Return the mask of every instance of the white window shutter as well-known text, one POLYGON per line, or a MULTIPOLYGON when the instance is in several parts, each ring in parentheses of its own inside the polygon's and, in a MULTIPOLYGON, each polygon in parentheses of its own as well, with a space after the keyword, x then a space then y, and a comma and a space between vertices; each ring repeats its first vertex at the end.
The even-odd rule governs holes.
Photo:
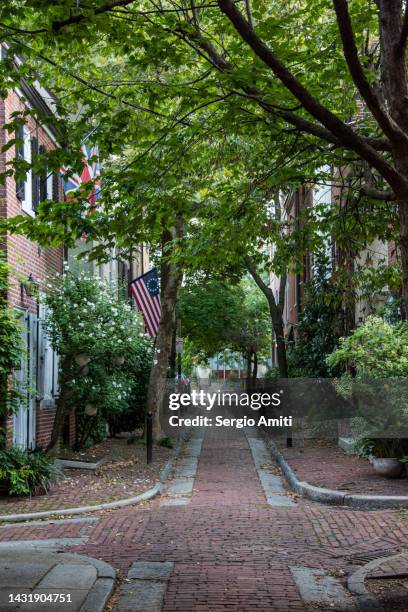
POLYGON ((44 329, 43 324, 47 311, 46 305, 40 303, 39 312, 40 319, 39 324, 39 336, 38 341, 39 347, 38 390, 41 403, 41 407, 51 406, 55 403, 53 394, 55 374, 55 364, 54 352, 44 329))

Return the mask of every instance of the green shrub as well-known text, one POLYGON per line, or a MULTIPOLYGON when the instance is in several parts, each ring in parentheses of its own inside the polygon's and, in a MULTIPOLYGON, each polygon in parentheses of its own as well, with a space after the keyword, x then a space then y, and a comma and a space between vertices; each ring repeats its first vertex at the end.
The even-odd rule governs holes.
POLYGON ((87 446, 93 442, 98 442, 106 436, 108 422, 110 432, 130 431, 143 422, 148 380, 153 353, 152 341, 145 332, 141 316, 120 296, 115 288, 97 278, 84 273, 74 274, 66 270, 65 274, 54 282, 45 298, 48 309, 45 328, 53 346, 60 356, 61 371, 60 378, 65 390, 65 407, 57 407, 67 414, 74 409, 76 415, 77 429, 76 448, 87 446), (76 364, 76 356, 87 355, 90 360, 84 371, 76 364), (88 403, 96 409, 96 414, 91 416, 85 411, 88 403))
POLYGON ((0 481, 4 481, 9 494, 14 495, 27 495, 43 493, 47 492, 55 481, 61 476, 62 472, 47 455, 39 451, 30 452, 14 447, 11 449, 0 451, 0 481))
POLYGON ((311 378, 329 377, 326 357, 336 347, 338 339, 341 334, 342 319, 340 309, 340 295, 329 274, 329 260, 324 254, 318 254, 315 259, 315 270, 313 279, 305 285, 304 302, 299 317, 297 328, 297 339, 296 344, 288 349, 287 354, 288 368, 290 377, 311 378))
POLYGON ((386 322, 378 316, 370 316, 363 325, 356 329, 347 337, 340 339, 339 347, 330 354, 325 361, 331 370, 339 367, 344 372, 348 372, 356 378, 361 379, 408 378, 408 326, 406 322, 392 324, 386 322))
POLYGON ((19 367, 22 349, 21 328, 15 312, 11 309, 7 307, 7 295, 9 268, 0 251, 0 448, 3 443, 2 421, 17 408, 19 393, 13 384, 14 382, 10 376, 11 372, 15 369, 19 367))
POLYGON ((170 437, 167 436, 167 437, 162 438, 159 442, 159 446, 171 449, 174 446, 172 441, 170 437))
POLYGON ((363 444, 366 437, 378 440, 388 439, 387 446, 393 451, 391 440, 402 440, 408 437, 408 325, 404 322, 391 324, 376 316, 370 316, 363 325, 356 329, 347 337, 340 339, 339 347, 327 357, 327 363, 330 368, 340 369, 343 373, 334 383, 337 391, 341 396, 349 400, 353 407, 355 420, 359 423, 355 433, 363 444))
POLYGON ((367 436, 363 436, 355 443, 355 452, 361 457, 368 458, 372 456, 379 458, 402 458, 407 451, 407 446, 406 441, 395 439, 390 439, 372 438, 367 436))

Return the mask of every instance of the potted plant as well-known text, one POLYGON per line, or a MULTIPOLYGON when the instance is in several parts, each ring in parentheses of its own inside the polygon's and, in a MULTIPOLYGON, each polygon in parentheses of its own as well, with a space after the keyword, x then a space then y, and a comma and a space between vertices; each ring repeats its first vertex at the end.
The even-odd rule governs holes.
POLYGON ((387 478, 396 478, 401 477, 404 469, 404 465, 402 461, 401 445, 399 439, 391 439, 373 438, 365 437, 358 441, 357 446, 359 455, 367 458, 373 466, 375 472, 387 478))

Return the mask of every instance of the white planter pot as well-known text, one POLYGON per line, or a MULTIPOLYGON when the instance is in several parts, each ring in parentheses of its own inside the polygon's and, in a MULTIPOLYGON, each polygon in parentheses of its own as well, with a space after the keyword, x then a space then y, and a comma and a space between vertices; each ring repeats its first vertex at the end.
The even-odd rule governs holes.
POLYGON ((83 367, 87 365, 90 361, 91 359, 88 355, 84 353, 81 353, 75 356, 75 360, 78 366, 83 367))
POLYGON ((398 459, 394 458, 375 458, 371 461, 375 472, 385 477, 392 478, 397 478, 401 476, 404 466, 398 459))
POLYGON ((85 414, 88 416, 95 416, 97 413, 97 406, 93 404, 89 403, 85 405, 85 414))

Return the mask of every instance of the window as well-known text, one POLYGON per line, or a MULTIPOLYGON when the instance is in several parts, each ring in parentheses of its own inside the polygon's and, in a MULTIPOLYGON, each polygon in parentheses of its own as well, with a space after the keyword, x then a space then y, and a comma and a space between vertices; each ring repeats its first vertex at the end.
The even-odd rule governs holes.
MULTIPOLYGON (((59 201, 59 177, 57 172, 49 172, 46 165, 43 170, 39 172, 34 172, 31 168, 27 171, 25 179, 20 179, 16 180, 16 194, 21 203, 22 210, 31 215, 34 216, 40 202, 46 199, 51 199, 55 201, 59 201)), ((21 126, 16 132, 16 158, 30 163, 39 155, 46 153, 46 149, 43 145, 39 145, 37 137, 31 137, 30 131, 27 126, 21 126)))

